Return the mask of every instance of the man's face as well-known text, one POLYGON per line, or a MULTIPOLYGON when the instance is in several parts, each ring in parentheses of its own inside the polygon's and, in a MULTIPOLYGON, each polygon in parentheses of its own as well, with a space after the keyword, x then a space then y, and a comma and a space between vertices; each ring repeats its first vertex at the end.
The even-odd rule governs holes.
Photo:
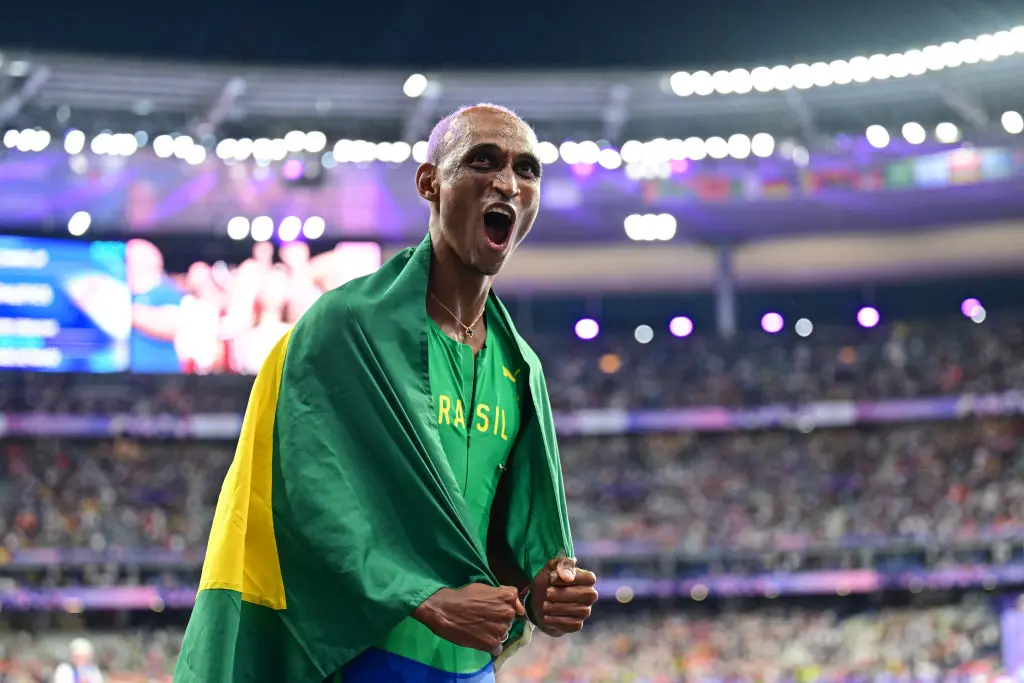
POLYGON ((486 108, 476 108, 466 112, 453 122, 446 154, 432 176, 444 236, 462 262, 485 275, 496 275, 532 228, 539 207, 541 167, 536 154, 536 138, 531 129, 521 121, 503 112, 486 108))

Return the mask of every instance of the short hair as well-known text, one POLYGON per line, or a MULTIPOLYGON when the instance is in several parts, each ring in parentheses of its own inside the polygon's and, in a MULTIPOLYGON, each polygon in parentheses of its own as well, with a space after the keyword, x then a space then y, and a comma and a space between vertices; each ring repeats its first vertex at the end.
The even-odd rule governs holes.
POLYGON ((428 139, 426 159, 429 163, 439 166, 447 153, 451 143, 451 133, 454 121, 468 111, 479 108, 488 109, 502 113, 513 118, 527 126, 532 131, 532 127, 513 110, 501 105, 486 102, 463 106, 441 119, 433 128, 428 139))

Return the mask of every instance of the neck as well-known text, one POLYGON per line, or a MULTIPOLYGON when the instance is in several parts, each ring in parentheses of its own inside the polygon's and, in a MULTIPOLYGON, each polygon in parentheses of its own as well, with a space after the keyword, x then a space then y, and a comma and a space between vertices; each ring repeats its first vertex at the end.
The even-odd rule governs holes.
MULTIPOLYGON (((432 247, 431 265, 428 283, 429 291, 465 325, 470 325, 481 317, 494 278, 483 274, 462 262, 450 245, 439 235, 439 231, 432 230, 432 247)), ((446 312, 428 297, 428 310, 435 319, 440 321, 450 318, 450 314, 446 312)))

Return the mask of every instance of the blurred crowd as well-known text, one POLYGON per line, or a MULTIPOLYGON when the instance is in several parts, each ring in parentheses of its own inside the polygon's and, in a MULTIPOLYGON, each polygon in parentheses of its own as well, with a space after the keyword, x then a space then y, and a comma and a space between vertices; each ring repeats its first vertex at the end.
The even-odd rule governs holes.
MULTIPOLYGON (((568 439, 561 446, 574 537, 580 540, 640 540, 697 554, 708 549, 782 549, 863 539, 926 537, 947 540, 1024 531, 1024 422, 1010 419, 818 431, 808 434, 782 431, 709 435, 686 434, 568 439)), ((229 442, 37 439, 4 441, 0 447, 0 540, 9 551, 35 546, 50 547, 203 549, 221 481, 231 461, 234 447, 229 442)))
MULTIPOLYGON (((889 609, 846 616, 827 610, 726 611, 721 613, 661 612, 637 616, 608 614, 575 637, 556 640, 537 634, 529 647, 511 659, 499 674, 499 683, 867 683, 979 683, 994 680, 999 668, 999 631, 997 614, 982 599, 961 605, 913 609, 889 609)), ((89 635, 96 647, 96 662, 113 683, 166 683, 181 642, 180 630, 89 635)), ((68 636, 55 634, 31 636, 25 633, 0 633, 0 680, 4 683, 49 683, 48 675, 67 653, 68 636)))
MULTIPOLYGON (((587 343, 563 334, 528 335, 545 364, 553 406, 557 411, 602 407, 641 409, 691 405, 751 406, 777 402, 794 403, 832 399, 870 399, 943 395, 1024 389, 1024 320, 994 316, 980 326, 962 317, 946 321, 897 324, 872 330, 856 328, 822 328, 806 339, 786 339, 764 334, 750 334, 728 344, 714 337, 671 338, 666 334, 643 346, 629 336, 607 334, 587 343)), ((243 411, 252 379, 248 376, 129 376, 21 374, 6 373, 0 385, 0 411, 171 413, 243 411)))
POLYGON ((845 618, 826 610, 778 612, 749 611, 691 616, 683 613, 639 619, 609 619, 590 626, 573 638, 551 639, 539 634, 524 655, 511 659, 500 678, 502 683, 858 683, 923 683, 988 681, 998 670, 1000 634, 997 617, 984 603, 925 609, 895 609, 845 618))
POLYGON ((1016 420, 923 424, 878 428, 827 430, 806 434, 782 431, 715 435, 684 434, 568 440, 561 447, 573 534, 580 539, 643 540, 695 554, 710 549, 776 550, 898 537, 948 540, 1024 531, 1024 424, 1016 420))

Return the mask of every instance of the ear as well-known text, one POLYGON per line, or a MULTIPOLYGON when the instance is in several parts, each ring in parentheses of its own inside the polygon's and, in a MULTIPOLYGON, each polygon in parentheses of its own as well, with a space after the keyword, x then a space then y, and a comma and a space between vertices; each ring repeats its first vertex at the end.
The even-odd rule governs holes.
POLYGON ((430 202, 438 202, 440 193, 440 180, 438 167, 428 162, 421 164, 418 168, 416 174, 416 186, 418 194, 424 199, 430 202))

